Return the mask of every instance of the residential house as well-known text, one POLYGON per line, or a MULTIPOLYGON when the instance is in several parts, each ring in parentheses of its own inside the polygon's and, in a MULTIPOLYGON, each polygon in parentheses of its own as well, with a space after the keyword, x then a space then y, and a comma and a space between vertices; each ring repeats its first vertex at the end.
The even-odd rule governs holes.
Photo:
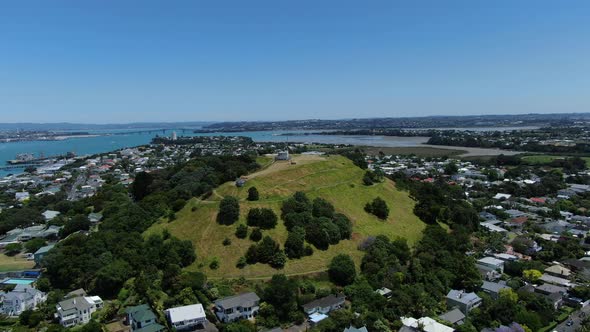
POLYGON ((392 294, 392 290, 389 289, 385 287, 383 287, 375 291, 378 294, 386 298, 391 298, 392 294))
POLYGON ((57 217, 60 213, 59 211, 48 210, 42 213, 42 216, 43 214, 45 220, 48 221, 50 221, 57 217))
POLYGON ((225 322, 230 322, 242 319, 250 319, 257 315, 259 308, 260 299, 257 294, 252 292, 248 293, 244 293, 239 295, 228 297, 215 301, 215 308, 216 314, 220 321, 225 322))
POLYGON ((56 306, 57 311, 54 317, 58 318, 60 324, 65 327, 71 327, 77 325, 82 325, 87 323, 90 321, 92 313, 103 307, 103 302, 101 298, 97 296, 78 296, 66 299, 58 303, 56 306))
POLYGON ((172 308, 165 310, 166 316, 171 326, 177 330, 191 330, 200 327, 202 328, 206 326, 207 322, 206 315, 204 310, 202 304, 194 304, 190 305, 172 308))
POLYGON ((503 289, 510 289, 510 287, 508 287, 504 281, 496 282, 483 281, 481 288, 482 291, 488 294, 494 299, 498 299, 499 297, 500 291, 503 289))
POLYGON ((424 317, 417 319, 410 317, 401 317, 401 319, 403 326, 399 331, 410 332, 422 331, 425 332, 453 332, 456 331, 452 328, 440 323, 429 317, 424 317))
POLYGON ((488 256, 477 260, 476 265, 482 269, 484 270, 491 271, 497 271, 501 273, 503 273, 504 269, 504 261, 493 257, 488 256))
POLYGON ((354 327, 351 325, 347 328, 345 328, 343 332, 368 332, 368 331, 366 327, 367 326, 363 326, 359 328, 354 327))
POLYGON ((567 288, 550 284, 544 284, 537 286, 534 288, 534 292, 544 295, 549 295, 555 293, 559 293, 563 295, 567 293, 567 288))
POLYGON ((15 195, 15 199, 20 202, 23 202, 29 199, 30 198, 30 194, 27 192, 16 192, 15 195))
POLYGON ((463 324, 466 317, 458 308, 456 308, 443 314, 439 316, 439 319, 443 321, 448 322, 453 325, 461 325, 463 324))
POLYGON ((0 297, 2 300, 2 305, 0 309, 1 313, 8 316, 19 316, 24 310, 34 310, 39 304, 44 303, 47 299, 47 295, 40 291, 29 285, 18 284, 13 290, 7 293, 0 293, 0 297))
POLYGON ((34 254, 34 260, 37 265, 42 265, 42 261, 43 259, 47 254, 54 246, 55 245, 47 245, 49 246, 44 246, 38 249, 34 254))
POLYGON ((448 308, 457 308, 466 315, 468 315, 468 312, 475 308, 480 306, 483 300, 473 292, 467 293, 463 290, 452 290, 447 294, 446 299, 448 308))
POLYGON ((559 264, 556 264, 549 267, 544 270, 546 273, 556 277, 566 278, 566 279, 570 277, 571 275, 571 270, 559 264))
POLYGON ((91 223, 95 224, 102 220, 103 216, 101 213, 92 213, 88 214, 88 219, 91 223))
POLYGON ((562 278, 553 276, 546 273, 545 273, 541 276, 540 280, 544 282, 545 283, 547 283, 564 287, 569 288, 574 286, 574 284, 567 279, 562 278))
POLYGON ((493 224, 485 222, 483 222, 479 225, 485 228, 489 231, 495 233, 499 233, 504 234, 504 235, 508 233, 508 230, 493 224))
POLYGON ((327 314, 332 311, 341 308, 344 304, 345 300, 345 296, 342 294, 334 295, 332 294, 325 297, 315 300, 303 305, 304 311, 309 315, 316 313, 327 314))
POLYGON ((165 327, 157 323, 156 315, 153 312, 148 304, 144 304, 136 306, 130 307, 125 310, 127 317, 127 324, 130 326, 131 332, 155 332, 166 331, 165 327))

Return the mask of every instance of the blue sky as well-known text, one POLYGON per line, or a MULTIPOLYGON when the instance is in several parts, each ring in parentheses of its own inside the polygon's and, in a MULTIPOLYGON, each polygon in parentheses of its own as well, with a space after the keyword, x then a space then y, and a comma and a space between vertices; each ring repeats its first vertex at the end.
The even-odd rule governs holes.
POLYGON ((397 116, 571 112, 590 112, 590 2, 573 0, 564 2, 535 0, 461 1, 299 0, 197 1, 104 0, 98 1, 21 0, 0 2, 0 122, 67 122, 109 123, 138 121, 265 120, 397 116))

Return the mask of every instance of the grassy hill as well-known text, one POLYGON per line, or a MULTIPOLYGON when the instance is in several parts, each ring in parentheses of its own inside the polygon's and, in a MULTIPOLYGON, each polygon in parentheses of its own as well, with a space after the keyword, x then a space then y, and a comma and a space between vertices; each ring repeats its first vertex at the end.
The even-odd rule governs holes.
MULTIPOLYGON (((228 277, 265 278, 274 274, 278 271, 264 264, 250 265, 241 270, 235 266, 238 258, 244 255, 247 249, 253 242, 247 239, 237 239, 234 234, 237 224, 245 221, 248 210, 254 207, 270 207, 279 215, 282 202, 296 191, 305 191, 310 199, 321 197, 331 202, 338 212, 345 214, 353 221, 353 239, 345 240, 325 251, 315 250, 312 256, 296 260, 289 260, 281 272, 290 275, 304 274, 324 271, 331 258, 340 253, 348 253, 359 263, 363 253, 357 250, 357 245, 368 236, 383 234, 392 238, 399 237, 406 238, 411 246, 419 239, 425 226, 412 212, 414 203, 405 192, 396 190, 394 183, 389 180, 369 187, 362 185, 363 170, 353 165, 351 161, 341 156, 294 156, 295 165, 288 162, 271 162, 267 159, 260 160, 261 165, 267 165, 260 171, 250 175, 246 185, 238 189, 233 182, 222 185, 205 201, 194 198, 177 214, 177 219, 171 222, 163 220, 152 226, 146 233, 161 232, 166 228, 174 235, 182 239, 190 239, 196 246, 198 261, 187 269, 205 271, 209 277, 228 277), (240 198, 240 222, 230 226, 218 225, 215 220, 219 202, 225 195, 232 195, 240 198), (382 221, 364 211, 365 203, 379 196, 386 200, 390 208, 389 220, 382 221), (260 200, 255 202, 246 201, 247 189, 255 185, 260 193, 260 200), (216 270, 209 269, 209 262, 215 258, 219 259, 220 265, 216 270), (231 245, 225 247, 222 243, 226 237, 231 239, 231 245)), ((275 229, 263 231, 264 235, 269 235, 283 245, 288 233, 280 220, 278 225, 275 229)))

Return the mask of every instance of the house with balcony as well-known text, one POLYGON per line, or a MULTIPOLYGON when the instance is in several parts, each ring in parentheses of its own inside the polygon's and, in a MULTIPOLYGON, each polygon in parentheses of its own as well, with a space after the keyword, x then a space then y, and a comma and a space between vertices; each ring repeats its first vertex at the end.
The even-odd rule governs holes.
POLYGON ((88 323, 91 319, 92 314, 103 307, 103 300, 98 296, 77 296, 68 298, 58 303, 56 306, 57 311, 55 315, 61 325, 67 328, 88 323))
POLYGON ((36 309, 38 305, 45 302, 47 299, 47 295, 40 291, 29 285, 18 284, 13 290, 7 293, 1 292, 0 295, 0 299, 2 299, 2 305, 0 308, 1 313, 8 316, 19 316, 23 311, 36 309))
POLYGON ((234 296, 228 297, 215 301, 215 308, 216 314, 220 321, 225 323, 245 319, 250 319, 256 316, 259 310, 259 305, 260 299, 257 294, 252 292, 248 293, 245 293, 234 296))

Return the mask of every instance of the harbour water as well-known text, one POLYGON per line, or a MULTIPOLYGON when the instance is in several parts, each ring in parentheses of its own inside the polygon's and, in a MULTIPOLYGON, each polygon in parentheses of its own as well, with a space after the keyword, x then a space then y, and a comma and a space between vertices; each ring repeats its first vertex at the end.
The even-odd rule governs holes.
MULTIPOLYGON (((88 155, 107 152, 123 148, 147 144, 157 135, 164 136, 170 136, 173 130, 156 130, 140 132, 136 129, 126 131, 101 132, 92 132, 100 136, 71 138, 54 141, 35 141, 0 143, 0 165, 5 165, 8 160, 14 159, 18 153, 34 153, 38 158, 41 154, 45 156, 62 155, 72 151, 77 155, 88 155)), ((373 136, 329 135, 316 135, 312 134, 304 135, 305 131, 261 131, 230 133, 225 132, 201 134, 195 134, 188 130, 178 130, 177 135, 182 136, 214 136, 218 135, 229 136, 245 136, 250 137, 257 142, 313 142, 333 144, 343 144, 390 147, 412 147, 424 144, 428 138, 424 137, 395 137, 373 136), (293 133, 294 135, 285 136, 286 133, 293 133)), ((23 170, 0 170, 0 177, 10 174, 17 174, 23 170)))

